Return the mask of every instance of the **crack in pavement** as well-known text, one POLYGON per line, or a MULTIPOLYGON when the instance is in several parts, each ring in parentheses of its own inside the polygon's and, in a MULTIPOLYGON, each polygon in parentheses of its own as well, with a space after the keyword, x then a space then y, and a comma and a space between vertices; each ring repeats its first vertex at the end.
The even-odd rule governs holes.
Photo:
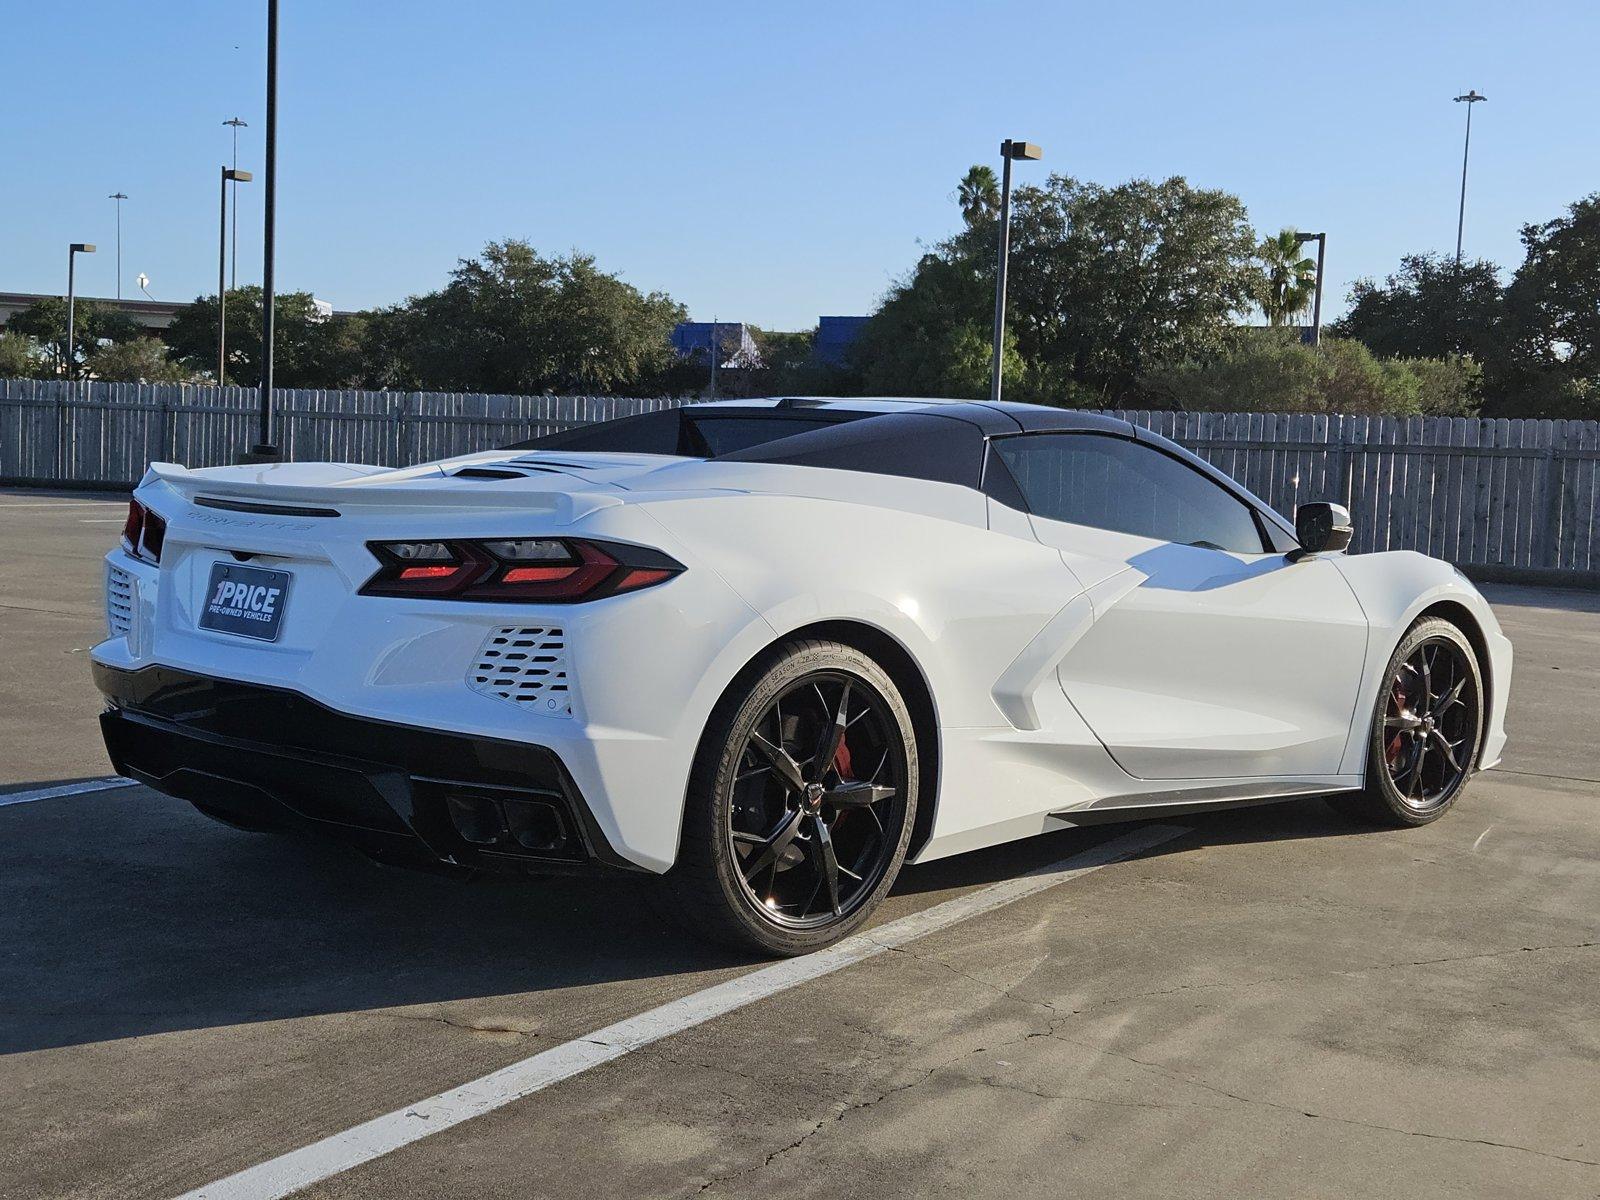
POLYGON ((694 1193, 700 1195, 712 1188, 731 1181, 760 1173, 779 1159, 799 1149, 824 1130, 842 1121, 851 1114, 867 1110, 890 1097, 921 1086, 942 1069, 942 1065, 926 1069, 919 1078, 887 1089, 869 1099, 835 1104, 833 1114, 815 1122, 812 1128, 793 1141, 766 1154, 759 1164, 708 1178, 694 1193))
MULTIPOLYGON (((1186 1074, 1156 1062, 1063 1036, 1061 1030, 1072 1018, 1088 1010, 1137 999, 1205 987, 1241 988, 1308 978, 1303 974, 1245 983, 1190 985, 1110 999, 1085 1008, 1067 1009, 1043 999, 1028 996, 966 972, 939 957, 903 947, 887 947, 914 960, 942 968, 953 975, 979 985, 992 993, 1052 1013, 1049 1028, 998 1044, 997 1049, 1044 1037, 1096 1053, 1111 1056, 1239 1103, 1265 1107, 1314 1119, 1405 1136, 1470 1144, 1517 1152, 1579 1165, 1600 1166, 1600 1161, 1559 1154, 1512 1142, 1394 1126, 1310 1110, 1300 1106, 1236 1093, 1196 1075, 1186 1074)), ((1595 949, 1600 942, 1585 941, 1534 946, 1523 946, 1478 953, 1372 965, 1327 973, 1342 976, 1449 963, 1488 960, 1529 953, 1595 949)), ((991 1048, 986 1046, 933 1068, 916 1086, 967 1057, 991 1048)), ((962 1076, 976 1082, 1026 1092, 1031 1090, 985 1077, 962 1076)), ((1043 1098, 1075 1099, 1096 1102, 1096 1098, 1045 1095, 1041 1092, 1031 1092, 1043 1098)))
POLYGON ((423 1014, 389 1011, 375 1014, 400 1020, 442 1024, 446 1027, 466 1032, 496 1035, 511 1035, 537 1038, 541 1036, 535 1028, 519 1028, 513 1025, 482 1022, 471 1022, 452 1019, 448 1014, 423 1014))
POLYGON ((1600 778, 1595 778, 1509 769, 1501 767, 1492 768, 1495 775, 1520 776, 1534 778, 1600 784, 1600 778))
POLYGON ((1221 1111, 1220 1106, 1199 1104, 1192 1102, 1168 1102, 1112 1099, 1107 1097, 1048 1092, 1040 1089, 1030 1088, 1016 1081, 1002 1080, 992 1075, 982 1076, 961 1075, 965 1080, 1001 1090, 1013 1091, 1047 1100, 1083 1103, 1122 1108, 1161 1110, 1198 1109, 1209 1111, 1221 1111))
POLYGON ((1484 1138, 1411 1129, 1310 1110, 1298 1106, 1235 1092, 1197 1076, 1174 1070, 1162 1064, 1126 1053, 1064 1037, 1055 1028, 1044 1036, 1082 1049, 1116 1058, 1245 1105, 1258 1106, 1349 1126, 1413 1137, 1476 1145, 1519 1152, 1572 1164, 1600 1167, 1600 1161, 1563 1155, 1520 1144, 1484 1138))
POLYGON ((1401 960, 1319 972, 1301 973, 1239 981, 1180 984, 1172 987, 1122 994, 1068 1009, 1042 998, 1028 995, 962 970, 938 956, 919 952, 906 947, 885 947, 893 952, 942 969, 959 978, 970 981, 995 994, 1054 1013, 1081 1014, 1142 999, 1162 997, 1188 991, 1253 989, 1264 985, 1303 981, 1318 975, 1347 977, 1442 964, 1489 960, 1531 953, 1600 949, 1598 941, 1511 947, 1498 950, 1414 960, 1401 960))

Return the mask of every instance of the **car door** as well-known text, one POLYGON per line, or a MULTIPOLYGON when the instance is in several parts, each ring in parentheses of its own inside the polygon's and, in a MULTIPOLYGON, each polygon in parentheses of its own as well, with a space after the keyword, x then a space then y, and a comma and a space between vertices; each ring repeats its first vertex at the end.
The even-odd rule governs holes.
POLYGON ((1039 540, 1056 547, 1090 593, 1095 618, 1062 647, 1056 674, 1068 698, 1125 771, 1140 778, 1169 780, 1336 775, 1353 715, 1366 648, 1367 622, 1351 589, 1331 562, 1313 557, 1292 561, 1270 542, 1276 535, 1247 502, 1199 469, 1153 445, 1115 434, 1073 432, 1028 434, 992 439, 992 451, 1008 469, 1039 540))

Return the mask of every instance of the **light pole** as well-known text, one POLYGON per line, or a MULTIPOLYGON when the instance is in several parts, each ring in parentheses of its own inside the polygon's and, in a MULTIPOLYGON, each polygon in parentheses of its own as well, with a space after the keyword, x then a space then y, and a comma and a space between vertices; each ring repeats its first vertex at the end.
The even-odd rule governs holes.
POLYGON ((75 375, 75 256, 80 253, 95 253, 96 245, 88 243, 74 243, 69 245, 69 268, 67 298, 67 321, 65 355, 63 366, 67 378, 72 379, 75 375))
POLYGON ((1326 240, 1326 232, 1321 233, 1298 233, 1297 238, 1297 247, 1314 240, 1318 243, 1314 292, 1312 346, 1320 346, 1321 310, 1326 240))
POLYGON ((1465 94, 1455 97, 1453 101, 1467 104, 1467 112, 1459 211, 1458 216, 1458 232, 1455 260, 1458 269, 1461 261, 1468 162, 1470 149, 1471 116, 1473 104, 1487 100, 1486 96, 1478 94, 1474 89, 1465 94))
POLYGON ((220 185, 219 236, 219 337, 217 381, 219 386, 224 386, 226 382, 225 374, 226 354, 225 348, 226 306, 226 283, 228 195, 228 183, 250 182, 252 178, 251 172, 222 167, 220 185))
POLYGON ((136 283, 147 300, 153 300, 154 298, 148 291, 149 276, 145 273, 141 272, 136 277, 136 283))
MULTIPOLYGON (((232 246, 230 288, 237 290, 237 192, 235 186, 233 199, 232 246)), ((232 167, 237 170, 238 129, 249 126, 246 122, 237 116, 222 123, 223 125, 232 127, 232 167)))
POLYGON ((990 397, 991 403, 1001 400, 1003 348, 1010 231, 1011 165, 1013 160, 1038 160, 1043 156, 1039 146, 1023 141, 1007 139, 1002 142, 1003 174, 995 303, 993 356, 992 363, 990 397))
POLYGON ((246 462, 273 462, 282 457, 273 442, 273 415, 272 410, 274 339, 274 274, 277 95, 278 0, 267 0, 266 124, 265 141, 262 349, 259 407, 258 439, 246 456, 246 462))
POLYGON ((121 284, 121 237, 120 214, 121 202, 129 197, 119 191, 108 196, 116 202, 116 254, 117 298, 120 302, 122 297, 121 284))

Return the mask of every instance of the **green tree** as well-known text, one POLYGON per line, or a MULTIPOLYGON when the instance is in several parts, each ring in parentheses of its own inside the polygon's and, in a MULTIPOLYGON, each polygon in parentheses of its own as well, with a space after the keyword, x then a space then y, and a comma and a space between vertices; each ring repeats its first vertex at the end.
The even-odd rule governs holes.
POLYGON ((91 352, 84 363, 84 373, 92 378, 109 382, 171 383, 193 382, 196 374, 170 356, 166 346, 155 338, 145 337, 126 342, 105 344, 91 352))
POLYGON ((969 227, 983 225, 996 219, 1000 208, 1000 186, 994 171, 986 165, 974 165, 967 171, 958 188, 957 197, 963 218, 969 227))
MULTIPOLYGON (((1009 305, 1019 353, 1040 379, 1072 382, 1077 392, 1111 404, 1135 398, 1137 379, 1154 365, 1199 356, 1214 348, 1253 302, 1258 291, 1254 236, 1241 201, 1226 192, 1193 188, 1180 177, 1158 182, 1137 180, 1107 188, 1055 174, 1042 186, 1017 189, 1009 305)), ((1031 397, 1051 403, 1051 394, 1031 397)))
POLYGON ((1306 346, 1291 330, 1242 328, 1231 333, 1215 351, 1205 357, 1157 366, 1141 380, 1141 390, 1151 405, 1190 411, 1242 411, 1352 413, 1407 415, 1473 415, 1482 401, 1483 369, 1470 358, 1426 359, 1378 359, 1358 340, 1327 336, 1319 347, 1306 346))
MULTIPOLYGON (((310 292, 277 294, 274 307, 274 382, 283 387, 336 388, 360 383, 365 318, 361 316, 329 316, 318 310, 310 292)), ((261 368, 263 294, 260 286, 250 285, 227 292, 227 377, 224 382, 251 385, 259 380, 261 368)), ((219 314, 216 295, 202 296, 180 310, 166 332, 168 345, 192 372, 216 377, 219 314)))
MULTIPOLYGON (((81 362, 104 341, 123 342, 141 336, 144 332, 133 320, 118 310, 90 300, 76 300, 73 311, 75 360, 81 362)), ((64 298, 50 297, 38 301, 12 316, 7 324, 7 331, 31 337, 45 351, 51 374, 63 374, 61 349, 66 339, 67 305, 64 298)))
MULTIPOLYGON (((988 394, 992 353, 992 275, 986 276, 969 263, 945 253, 925 254, 910 278, 893 288, 851 349, 852 362, 859 375, 861 389, 868 394, 926 396, 978 399, 988 394)), ((1007 373, 1013 377, 1021 368, 1014 335, 1008 334, 1007 373)))
POLYGON ((1282 326, 1307 309, 1314 299, 1316 282, 1316 262, 1304 255, 1297 231, 1285 228, 1277 235, 1264 240, 1256 251, 1262 267, 1258 302, 1270 326, 1282 326))
POLYGON ((1452 259, 1432 254, 1405 255, 1398 271, 1379 284, 1370 279, 1357 280, 1349 295, 1350 309, 1344 318, 1330 326, 1330 332, 1359 340, 1379 357, 1439 358, 1466 353, 1486 364, 1504 356, 1505 302, 1497 266, 1485 260, 1465 261, 1458 267, 1452 259))
MULTIPOLYGON (((1191 188, 1184 180, 1136 181, 1107 188, 1053 175, 1044 185, 1017 188, 1013 197, 1012 262, 1008 303, 1007 395, 1057 404, 1101 404, 1133 399, 1140 376, 1156 364, 1197 356, 1214 347, 1256 296, 1255 240, 1241 203, 1228 193, 1191 188)), ((857 343, 855 359, 864 388, 917 394, 982 395, 988 385, 994 282, 993 228, 978 206, 964 229, 925 255, 909 279, 892 289, 857 343)))
POLYGON ((518 393, 552 391, 603 393, 636 388, 673 368, 670 332, 687 315, 684 307, 662 293, 644 293, 597 267, 594 257, 575 252, 559 259, 542 257, 525 241, 491 242, 478 258, 461 260, 445 288, 374 315, 368 326, 366 375, 370 381, 453 390, 518 393))
POLYGON ((1600 192, 1572 204, 1565 215, 1546 222, 1526 225, 1521 235, 1526 255, 1505 295, 1511 347, 1499 384, 1495 408, 1497 415, 1595 416, 1600 402, 1600 192))
POLYGON ((53 374, 55 369, 46 353, 34 339, 24 334, 7 330, 0 333, 0 379, 17 378, 38 378, 53 374))

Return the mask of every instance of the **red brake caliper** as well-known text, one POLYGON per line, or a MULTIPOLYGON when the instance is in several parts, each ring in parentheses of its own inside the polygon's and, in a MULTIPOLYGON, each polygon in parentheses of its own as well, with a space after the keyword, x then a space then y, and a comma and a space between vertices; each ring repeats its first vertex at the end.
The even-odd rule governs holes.
POLYGON ((848 780, 853 778, 853 770, 849 748, 845 740, 841 737, 834 759, 833 765, 841 780, 848 780))
MULTIPOLYGON (((1385 754, 1386 762, 1393 767, 1398 760, 1403 747, 1403 731, 1397 729, 1387 742, 1385 754)), ((1401 681, 1397 678, 1393 684, 1392 699, 1394 710, 1392 715, 1398 717, 1404 712, 1407 696, 1401 681)))
MULTIPOLYGON (((841 781, 851 780, 853 776, 853 770, 851 756, 846 740, 842 736, 833 761, 833 765, 841 781)), ((849 809, 837 812, 833 825, 829 828, 836 829, 840 821, 848 815, 849 809)))

